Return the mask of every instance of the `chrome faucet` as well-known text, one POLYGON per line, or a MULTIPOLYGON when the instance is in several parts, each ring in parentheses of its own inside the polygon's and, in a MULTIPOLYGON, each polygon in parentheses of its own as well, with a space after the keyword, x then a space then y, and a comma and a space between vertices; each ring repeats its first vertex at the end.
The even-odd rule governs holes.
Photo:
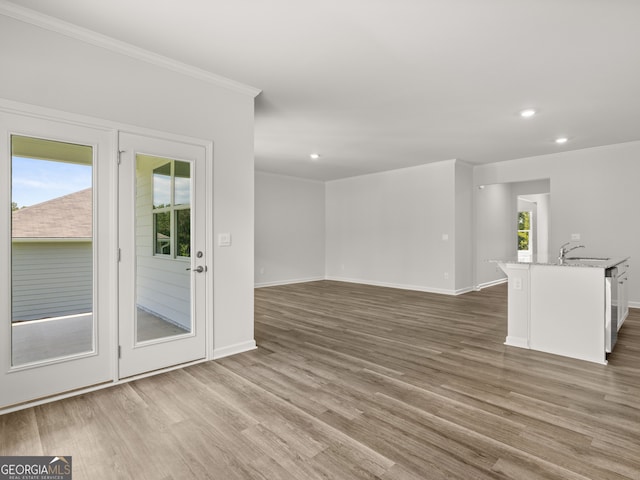
POLYGON ((579 248, 585 248, 585 246, 584 245, 580 245, 574 246, 570 248, 566 248, 567 246, 571 244, 571 242, 567 242, 560 247, 558 259, 560 264, 564 263, 566 255, 569 252, 579 248))

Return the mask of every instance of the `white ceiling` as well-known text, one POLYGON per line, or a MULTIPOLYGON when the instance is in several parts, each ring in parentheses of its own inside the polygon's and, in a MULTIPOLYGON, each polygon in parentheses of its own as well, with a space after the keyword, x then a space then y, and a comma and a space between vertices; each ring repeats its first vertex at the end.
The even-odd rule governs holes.
POLYGON ((640 139, 640 0, 631 0, 183 0, 13 0, 17 4, 263 90, 256 100, 255 156, 258 170, 322 180, 326 180, 456 158, 474 165, 640 139), (540 110, 538 116, 522 120, 518 112, 527 106, 540 110), (567 136, 569 141, 560 147, 553 142, 557 136, 567 136), (308 158, 313 151, 321 154, 319 161, 308 158))

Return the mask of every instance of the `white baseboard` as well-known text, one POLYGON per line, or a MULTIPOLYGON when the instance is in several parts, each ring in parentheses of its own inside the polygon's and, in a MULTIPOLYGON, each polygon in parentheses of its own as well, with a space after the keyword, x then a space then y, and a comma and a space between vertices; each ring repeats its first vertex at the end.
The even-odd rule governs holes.
POLYGON ((372 281, 334 276, 329 276, 325 278, 327 280, 369 285, 407 290, 418 291, 429 293, 434 293, 448 295, 457 295, 471 291, 472 291, 472 287, 458 290, 454 290, 444 289, 422 286, 411 285, 372 281))
POLYGON ((472 287, 466 287, 464 288, 455 290, 454 293, 455 291, 454 295, 460 295, 474 291, 474 288, 472 287))
POLYGON ((294 284, 325 280, 324 276, 319 277, 314 277, 299 279, 292 279, 276 281, 255 283, 253 288, 260 288, 274 286, 294 284))
POLYGON ((527 338, 519 337, 507 336, 506 340, 504 343, 505 345, 528 349, 530 348, 528 342, 527 338))
POLYGON ((507 277, 499 279, 488 282, 485 282, 480 284, 476 286, 475 291, 479 291, 483 289, 499 285, 508 282, 508 278, 507 277))
POLYGON ((213 354, 213 358, 214 360, 237 354, 256 349, 257 348, 255 340, 244 342, 224 347, 214 349, 213 354))
POLYGON ((326 277, 314 277, 299 279, 293 279, 270 282, 255 283, 254 288, 260 288, 318 281, 326 280, 369 285, 407 290, 456 296, 496 285, 507 282, 506 278, 482 284, 476 287, 468 287, 454 290, 404 284, 399 284, 384 282, 371 281, 337 276, 328 276, 326 277))
POLYGON ((640 308, 640 302, 629 302, 629 307, 632 308, 640 308))

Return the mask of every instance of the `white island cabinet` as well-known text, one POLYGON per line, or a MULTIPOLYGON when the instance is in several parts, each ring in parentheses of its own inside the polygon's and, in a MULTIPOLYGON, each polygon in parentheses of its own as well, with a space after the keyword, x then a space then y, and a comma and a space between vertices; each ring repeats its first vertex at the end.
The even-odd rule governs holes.
POLYGON ((623 298, 614 293, 613 298, 606 277, 612 267, 628 265, 627 258, 611 258, 599 257, 568 259, 563 262, 545 257, 532 259, 526 262, 515 260, 495 260, 508 277, 508 332, 505 345, 527 348, 598 363, 606 364, 607 337, 613 315, 613 325, 624 320, 623 316, 618 317, 618 307, 624 312, 623 298))

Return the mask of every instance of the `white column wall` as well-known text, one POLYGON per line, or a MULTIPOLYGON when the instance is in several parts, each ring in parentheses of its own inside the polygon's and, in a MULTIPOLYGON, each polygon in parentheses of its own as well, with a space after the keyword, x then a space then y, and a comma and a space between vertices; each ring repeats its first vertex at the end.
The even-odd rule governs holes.
POLYGON ((512 214, 515 209, 513 201, 512 183, 495 184, 476 186, 475 195, 475 215, 476 233, 475 240, 476 286, 480 288, 504 281, 505 275, 501 269, 494 263, 490 263, 489 260, 512 258, 516 256, 515 225, 515 219, 512 214))
POLYGON ((474 236, 473 219, 474 214, 473 205, 473 166, 456 160, 455 169, 455 232, 454 236, 455 246, 455 290, 457 294, 471 290, 473 286, 473 245, 475 240, 474 236))
POLYGON ((325 279, 325 183, 260 172, 256 172, 255 182, 255 286, 265 286, 325 279))

